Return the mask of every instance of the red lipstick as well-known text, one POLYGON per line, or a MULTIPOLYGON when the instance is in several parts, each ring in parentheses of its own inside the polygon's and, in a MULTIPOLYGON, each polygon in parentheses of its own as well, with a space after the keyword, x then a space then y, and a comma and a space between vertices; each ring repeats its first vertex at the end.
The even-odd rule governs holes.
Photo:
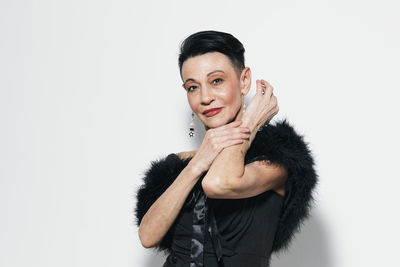
POLYGON ((221 107, 219 108, 214 108, 203 111, 205 112, 202 113, 208 117, 211 117, 219 113, 222 109, 221 107))

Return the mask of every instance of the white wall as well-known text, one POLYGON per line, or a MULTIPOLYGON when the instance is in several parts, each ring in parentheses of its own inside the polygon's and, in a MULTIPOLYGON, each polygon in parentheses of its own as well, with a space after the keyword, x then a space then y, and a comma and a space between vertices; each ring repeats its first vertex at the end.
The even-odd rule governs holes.
POLYGON ((310 267, 399 266, 395 238, 399 238, 398 192, 399 110, 400 31, 399 6, 397 1, 316 0, 294 1, 109 1, 54 1, 0 0, 0 267, 31 266, 45 267, 82 266, 162 266, 163 256, 141 247, 133 221, 134 193, 150 160, 169 153, 195 149, 201 140, 189 140, 190 109, 179 77, 177 61, 179 44, 188 35, 200 30, 214 29, 230 32, 242 42, 246 49, 246 65, 251 67, 254 79, 264 78, 274 86, 280 109, 276 118, 287 117, 306 138, 315 154, 320 181, 318 188, 317 203, 312 216, 294 242, 290 253, 273 258, 273 267, 293 266, 310 267))

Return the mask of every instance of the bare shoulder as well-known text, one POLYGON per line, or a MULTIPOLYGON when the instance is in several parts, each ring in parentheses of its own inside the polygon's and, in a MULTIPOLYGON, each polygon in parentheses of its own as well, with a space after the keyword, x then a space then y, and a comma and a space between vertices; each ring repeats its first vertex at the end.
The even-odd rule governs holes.
POLYGON ((187 151, 176 153, 177 157, 178 155, 180 159, 183 160, 187 159, 188 158, 193 158, 195 154, 197 151, 198 150, 193 150, 191 151, 187 151))

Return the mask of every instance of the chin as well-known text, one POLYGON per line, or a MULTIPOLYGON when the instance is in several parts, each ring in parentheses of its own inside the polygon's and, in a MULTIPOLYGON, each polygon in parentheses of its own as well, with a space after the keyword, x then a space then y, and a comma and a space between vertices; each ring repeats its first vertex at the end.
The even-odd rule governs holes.
POLYGON ((227 119, 225 119, 209 118, 209 121, 207 123, 203 123, 205 126, 211 129, 211 128, 215 128, 228 124, 230 121, 227 119))

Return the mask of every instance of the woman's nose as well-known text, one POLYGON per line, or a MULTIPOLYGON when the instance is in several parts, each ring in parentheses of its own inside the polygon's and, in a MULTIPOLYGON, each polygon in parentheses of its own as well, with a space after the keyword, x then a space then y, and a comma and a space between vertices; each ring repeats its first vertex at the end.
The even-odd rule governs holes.
POLYGON ((209 104, 213 99, 211 90, 207 88, 203 88, 203 90, 201 90, 201 103, 205 105, 209 104))

